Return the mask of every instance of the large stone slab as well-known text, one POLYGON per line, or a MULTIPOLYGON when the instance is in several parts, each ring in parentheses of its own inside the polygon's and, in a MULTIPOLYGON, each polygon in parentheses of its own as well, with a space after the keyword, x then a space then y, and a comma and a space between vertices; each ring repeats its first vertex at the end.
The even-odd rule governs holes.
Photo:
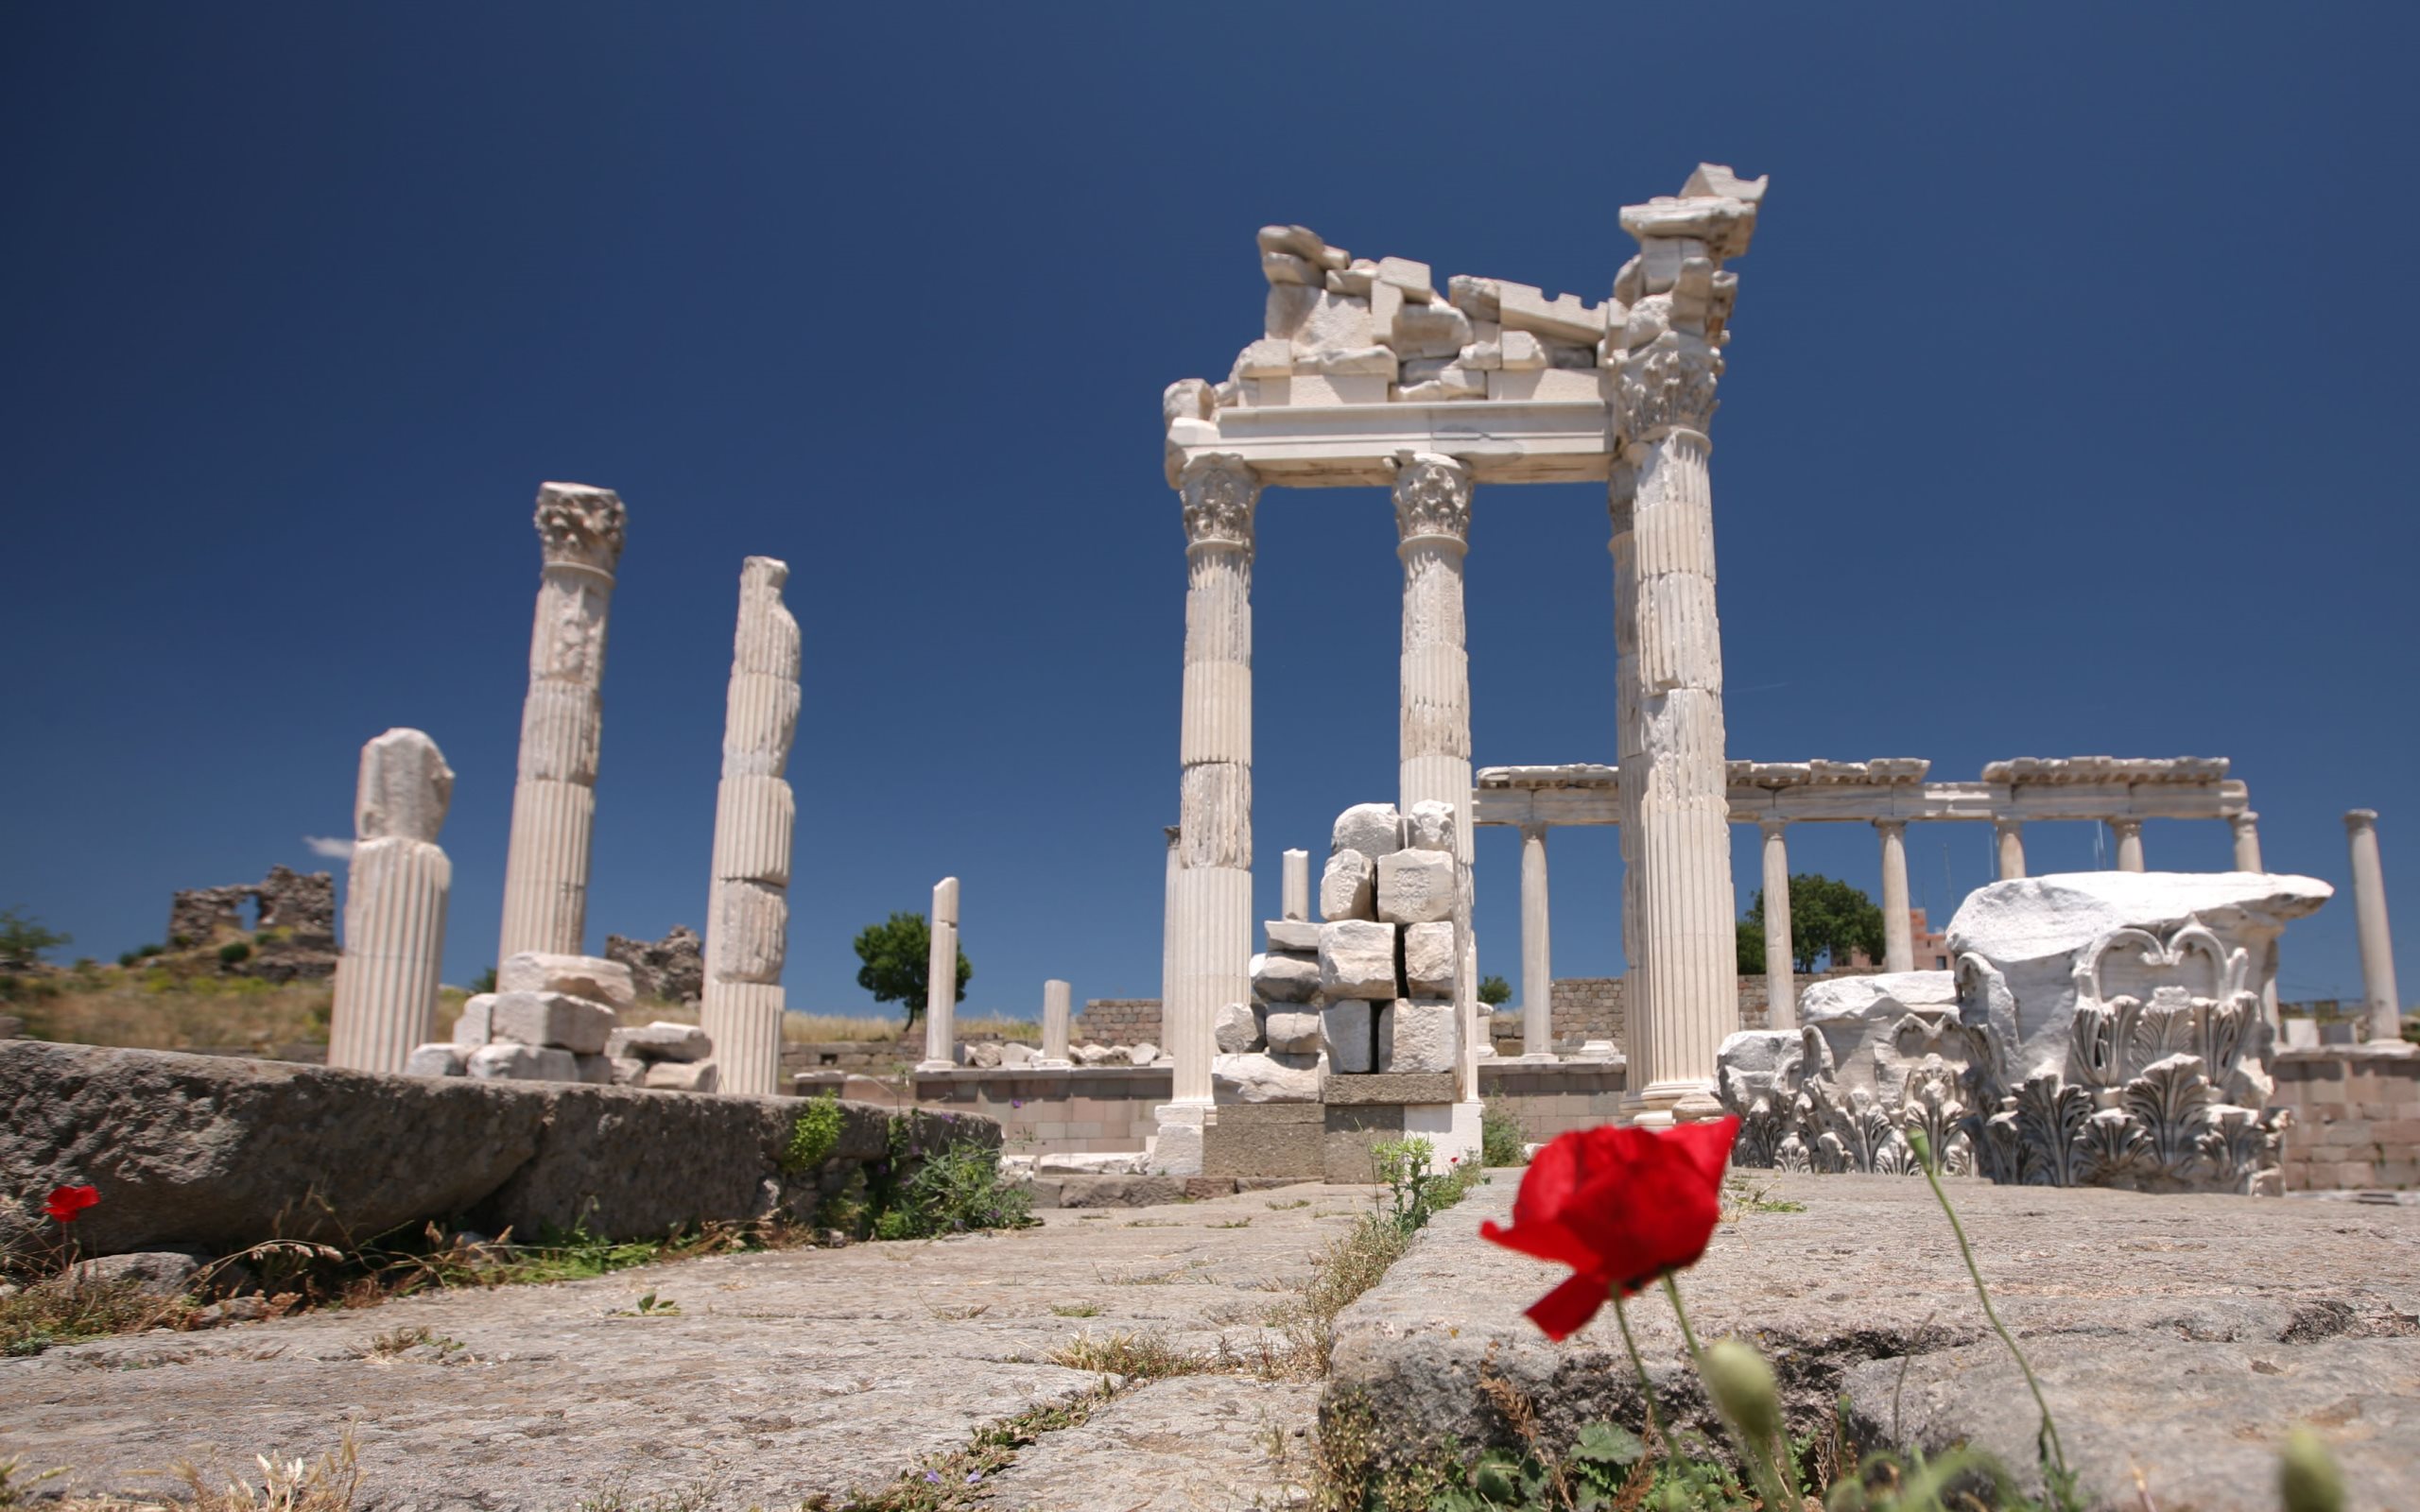
MULTIPOLYGON (((2162 1470, 2149 1480, 2157 1505, 2274 1512, 2273 1437, 2292 1418, 2314 1419, 2353 1478, 2409 1475, 2411 1412, 2420 1400, 2420 1278, 2407 1257, 2420 1250, 2420 1207, 2361 1207, 2269 1198, 2001 1186, 1958 1179, 1952 1191, 1997 1306, 2037 1366, 2066 1371, 2071 1396, 2050 1395, 2063 1425, 2104 1415, 2121 1400, 2110 1363, 2132 1356, 2141 1388, 2126 1399, 2152 1423, 2162 1470), (2264 1437, 2237 1437, 2251 1412, 2238 1373, 2256 1357, 2279 1370, 2264 1437), (2236 1468, 2231 1486, 2187 1479, 2201 1457, 2236 1468), (2202 1419, 2191 1413, 2173 1388, 2219 1404, 2202 1419), (2225 1378, 2197 1385, 2196 1361, 2225 1378)), ((1910 1440, 1954 1421, 2000 1434, 1990 1404, 2023 1395, 1982 1365, 1995 1347, 1949 1229, 1921 1177, 1758 1172, 1749 1178, 1771 1198, 1805 1205, 1801 1211, 1734 1211, 1681 1284, 1700 1336, 1748 1335, 1776 1361, 1793 1432, 1827 1425, 1840 1391, 1876 1391, 1859 1368, 1911 1356, 1910 1384, 1975 1370, 1973 1392, 1950 1388, 1903 1430, 1910 1440)), ((1561 1346, 1547 1341, 1520 1312, 1569 1273, 1480 1240, 1479 1220, 1506 1221, 1519 1177, 1507 1172, 1429 1228, 1378 1286, 1340 1314, 1327 1408, 1352 1398, 1376 1413, 1376 1439, 1407 1456, 1512 1442, 1509 1427, 1478 1384, 1483 1365, 1531 1400, 1547 1443, 1560 1448, 1594 1420, 1639 1426, 1643 1403, 1609 1312, 1561 1346)), ((1666 1306, 1651 1296, 1631 1305, 1630 1320, 1666 1411, 1719 1437, 1666 1306)), ((2126 1418, 2105 1437, 2069 1441, 2099 1507, 2138 1508, 2130 1468, 2116 1455, 2126 1418)))

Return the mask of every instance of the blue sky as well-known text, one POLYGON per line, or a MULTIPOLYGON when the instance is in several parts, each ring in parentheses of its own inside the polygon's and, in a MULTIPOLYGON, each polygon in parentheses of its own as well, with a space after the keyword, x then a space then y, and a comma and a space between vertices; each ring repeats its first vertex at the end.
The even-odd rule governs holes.
MULTIPOLYGON (((2415 26, 2407 8, 1325 7, 261 6, 232 9, 16 6, 0 12, 1 501, 9 536, 0 902, 28 907, 102 958, 162 936, 170 890, 318 865, 302 837, 348 833, 357 747, 390 725, 428 730, 457 768, 450 977, 493 960, 537 551, 528 514, 542 478, 615 487, 632 516, 611 631, 590 940, 700 923, 739 559, 785 557, 806 652, 788 985, 793 1007, 861 1012, 853 932, 960 875, 972 1010, 1032 1014, 1051 974, 1085 997, 1157 994, 1163 826, 1175 818, 1183 534, 1159 466, 1161 387, 1225 369, 1259 327, 1258 225, 1299 220, 1349 249, 1602 297, 1630 247, 1616 215, 1710 159, 1773 180, 1740 295, 1714 464, 1732 754, 1765 760, 1923 754, 1953 779, 2014 754, 2229 755, 2251 786, 2270 867, 2345 882, 2344 808, 2377 807, 2407 980, 2420 975, 2420 826, 2400 798, 2415 743, 2411 401, 2415 26)), ((1256 831, 1261 914, 1275 913, 1279 850, 1322 847, 1338 808, 1394 794, 1398 563, 1382 491, 1265 494, 1256 576, 1256 831)), ((1613 654, 1602 489, 1482 489, 1467 574, 1478 762, 1612 760, 1613 654)), ((1559 832, 1553 843, 1557 974, 1618 971, 1617 847, 1609 832, 1559 832)), ((1940 919, 1990 874, 1988 826, 1933 826, 1910 835, 1914 895, 1940 919)), ((2288 998, 2359 991, 2349 899, 2286 936, 2288 998)), ((1478 841, 1482 968, 1517 975, 1517 837, 1486 830, 1478 841)), ((1877 886, 1870 829, 1796 830, 1795 863, 1877 886)), ((2224 825, 2152 824, 2152 866, 2224 867, 2224 825)), ((2031 830, 2034 871, 2100 865, 2088 825, 2031 830)), ((1757 882, 1754 830, 1735 833, 1742 906, 1757 882)))

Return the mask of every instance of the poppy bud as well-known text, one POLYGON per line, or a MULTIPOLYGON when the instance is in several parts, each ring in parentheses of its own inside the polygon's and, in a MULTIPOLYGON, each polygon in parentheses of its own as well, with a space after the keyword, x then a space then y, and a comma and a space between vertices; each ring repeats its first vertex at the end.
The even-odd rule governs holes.
POLYGON ((1922 1128, 1910 1126, 1904 1132, 1908 1143, 1924 1167, 1930 1169, 1934 1163, 1928 1137, 1922 1128))
POLYGON ((1767 1361, 1752 1347, 1732 1338, 1715 1342, 1704 1352, 1704 1377, 1721 1411, 1753 1441, 1760 1445, 1773 1441, 1781 1432, 1782 1415, 1776 1380, 1767 1361))
POLYGON ((2345 1503, 2340 1470, 2323 1440, 2308 1428, 2297 1424, 2289 1430, 2281 1455, 2279 1474, 2280 1500, 2285 1512, 2342 1512, 2345 1503))

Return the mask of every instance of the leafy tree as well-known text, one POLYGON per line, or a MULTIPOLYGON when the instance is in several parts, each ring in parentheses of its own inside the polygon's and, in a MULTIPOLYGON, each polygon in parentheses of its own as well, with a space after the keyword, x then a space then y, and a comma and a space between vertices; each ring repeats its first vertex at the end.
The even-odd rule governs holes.
MULTIPOLYGON (((884 922, 868 926, 856 936, 853 946, 863 963, 856 981, 879 1003, 900 1002, 906 1005, 908 1025, 913 1026, 924 1013, 927 998, 931 936, 929 923, 923 913, 895 912, 884 922)), ((954 1002, 963 1001, 973 969, 962 948, 958 952, 954 1002)))
POLYGON ((497 968, 492 965, 474 978, 468 990, 473 995, 493 993, 496 990, 497 968))
MULTIPOLYGON (((1797 972, 1811 972, 1820 957, 1836 966, 1845 964, 1856 952, 1878 961, 1883 955, 1884 922, 1881 911, 1863 891, 1844 882, 1811 873, 1790 876, 1789 899, 1792 958, 1797 972)), ((1764 893, 1758 890, 1742 929, 1752 925, 1757 933, 1756 971, 1762 971, 1764 911, 1764 893)), ((1747 958, 1743 935, 1739 962, 1745 971, 1747 958)))
POLYGON ((45 951, 71 943, 72 936, 43 928, 34 917, 9 907, 0 910, 0 965, 25 967, 34 965, 45 951))
POLYGON ((1760 891, 1754 905, 1754 917, 1737 921, 1736 970, 1742 976, 1760 975, 1765 971, 1766 940, 1763 927, 1760 921, 1762 903, 1760 891))
POLYGON ((1483 977, 1478 990, 1478 996, 1480 1002, 1493 1007, 1508 1002, 1512 995, 1512 989, 1504 977, 1496 974, 1490 974, 1483 977))

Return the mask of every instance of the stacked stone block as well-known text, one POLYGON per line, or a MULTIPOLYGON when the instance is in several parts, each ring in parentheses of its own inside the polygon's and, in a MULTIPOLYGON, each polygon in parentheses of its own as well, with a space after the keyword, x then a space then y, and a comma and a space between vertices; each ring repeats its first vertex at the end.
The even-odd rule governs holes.
POLYGON ((413 1051, 406 1069, 409 1074, 493 1079, 567 1081, 698 1091, 716 1091, 718 1078, 710 1039, 697 1026, 659 1022, 640 1028, 623 1028, 619 1015, 635 1005, 631 971, 619 962, 587 956, 527 952, 509 957, 498 966, 496 992, 471 997, 456 1023, 452 1042, 423 1044, 413 1051))

